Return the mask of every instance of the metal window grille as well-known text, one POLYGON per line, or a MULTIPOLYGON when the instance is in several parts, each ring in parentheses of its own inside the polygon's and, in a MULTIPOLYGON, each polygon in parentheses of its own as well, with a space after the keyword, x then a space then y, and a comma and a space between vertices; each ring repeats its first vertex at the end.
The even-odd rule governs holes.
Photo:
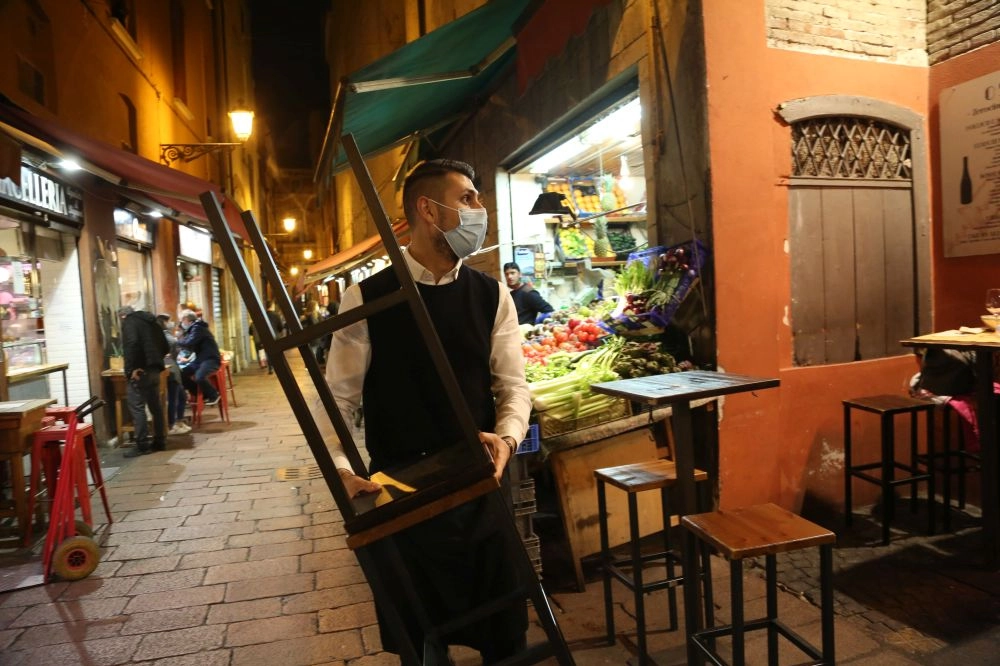
POLYGON ((803 120, 792 124, 792 137, 793 177, 806 177, 863 179, 912 180, 909 131, 875 119, 841 116, 829 116, 803 120))

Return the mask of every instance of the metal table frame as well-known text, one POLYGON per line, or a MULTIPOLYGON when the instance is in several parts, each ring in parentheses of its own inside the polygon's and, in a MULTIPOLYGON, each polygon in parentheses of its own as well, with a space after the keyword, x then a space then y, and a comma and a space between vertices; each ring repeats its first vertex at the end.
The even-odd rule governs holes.
POLYGON ((976 352, 975 370, 976 376, 976 412, 981 445, 982 505, 982 515, 984 540, 983 555, 985 565, 992 569, 1000 568, 1000 480, 1000 430, 997 400, 994 395, 993 384, 998 379, 994 377, 994 358, 1000 351, 1000 334, 989 332, 974 334, 963 334, 956 332, 930 334, 902 340, 901 344, 906 347, 951 349, 976 352))
MULTIPOLYGON (((591 385, 592 392, 622 397, 653 407, 668 404, 672 406, 671 422, 675 448, 674 453, 681 514, 690 514, 696 510, 696 486, 694 478, 694 439, 691 404, 693 400, 777 387, 779 380, 707 371, 692 371, 635 379, 627 379, 591 385)), ((685 532, 683 562, 685 618, 685 625, 689 635, 702 628, 701 602, 696 582, 701 574, 695 548, 689 548, 688 543, 693 537, 685 532)), ((687 645, 688 663, 701 663, 701 657, 695 643, 689 641, 687 645)))

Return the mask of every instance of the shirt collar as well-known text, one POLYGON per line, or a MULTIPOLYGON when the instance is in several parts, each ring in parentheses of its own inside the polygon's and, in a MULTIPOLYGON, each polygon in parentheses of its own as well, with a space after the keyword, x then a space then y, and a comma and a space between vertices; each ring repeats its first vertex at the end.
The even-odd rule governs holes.
POLYGON ((408 252, 408 248, 403 248, 403 256, 409 271, 415 282, 430 285, 442 285, 454 282, 457 278, 459 270, 464 262, 460 259, 456 262, 455 266, 438 281, 436 281, 432 272, 427 269, 421 264, 408 252))

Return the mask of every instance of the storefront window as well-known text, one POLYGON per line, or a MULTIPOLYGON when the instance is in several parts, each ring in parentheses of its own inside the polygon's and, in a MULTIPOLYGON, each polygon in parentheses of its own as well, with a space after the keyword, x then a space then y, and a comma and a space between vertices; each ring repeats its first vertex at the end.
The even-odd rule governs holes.
POLYGON ((150 271, 150 259, 147 251, 133 249, 120 246, 117 251, 118 278, 122 305, 129 305, 138 310, 150 311, 153 305, 150 271))
POLYGON ((509 174, 512 259, 518 264, 522 275, 557 309, 592 299, 595 291, 607 276, 596 268, 614 270, 622 266, 630 253, 646 247, 648 223, 645 211, 645 177, 640 120, 642 112, 638 96, 634 94, 603 109, 569 136, 564 136, 509 174), (548 192, 559 205, 539 206, 539 195, 548 192), (585 270, 577 270, 577 264, 592 267, 585 270))
POLYGON ((72 243, 72 239, 50 229, 26 225, 0 213, 0 318, 2 322, 3 348, 10 371, 49 363, 45 329, 45 309, 70 265, 64 257, 63 246, 72 243))

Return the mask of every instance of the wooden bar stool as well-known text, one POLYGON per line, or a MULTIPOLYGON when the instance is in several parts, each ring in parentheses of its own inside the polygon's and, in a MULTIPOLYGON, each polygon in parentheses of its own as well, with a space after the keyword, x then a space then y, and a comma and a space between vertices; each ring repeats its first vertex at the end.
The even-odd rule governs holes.
MULTIPOLYGON (((615 644, 615 633, 611 581, 612 575, 633 592, 636 610, 637 644, 640 665, 648 663, 646 640, 645 595, 656 590, 668 589, 669 631, 678 627, 676 589, 686 579, 675 570, 682 557, 672 549, 670 534, 672 512, 669 503, 669 491, 677 482, 676 465, 665 459, 598 469, 594 474, 597 484, 605 615, 608 644, 615 644), (614 559, 609 544, 608 517, 605 483, 627 492, 631 551, 629 558, 614 559), (663 551, 643 555, 641 551, 641 537, 639 524, 638 493, 651 490, 660 490, 663 522, 663 551), (661 562, 665 567, 665 577, 652 581, 644 581, 644 565, 653 562, 661 562)), ((711 617, 712 593, 710 576, 705 576, 703 580, 706 603, 706 625, 712 626, 711 617)), ((705 481, 708 477, 704 471, 695 470, 695 481, 705 481)), ((706 547, 701 554, 706 561, 709 555, 706 547)))
MULTIPOLYGON (((688 640, 716 664, 725 663, 714 649, 714 639, 724 636, 732 636, 732 665, 741 666, 745 663, 745 632, 766 628, 768 635, 768 664, 777 664, 779 634, 815 660, 813 664, 835 664, 832 568, 832 548, 836 538, 833 533, 773 504, 763 504, 744 508, 684 516, 680 523, 700 541, 709 545, 730 561, 731 624, 689 633, 688 640), (818 649, 778 619, 776 553, 819 546, 820 556, 822 649, 818 649), (766 560, 766 617, 748 621, 744 619, 743 598, 743 559, 764 555, 766 560)), ((694 539, 689 539, 686 548, 695 548, 694 539)))
POLYGON ((845 522, 849 527, 853 522, 852 499, 852 481, 855 477, 881 487, 883 507, 882 524, 882 545, 888 545, 890 537, 890 524, 894 516, 894 489, 897 485, 910 484, 911 511, 916 512, 917 483, 926 481, 928 490, 928 534, 934 534, 935 474, 921 472, 918 456, 918 413, 923 412, 926 416, 927 455, 934 459, 934 418, 935 402, 898 395, 878 395, 851 399, 843 401, 844 413, 843 417, 845 464, 845 522), (852 464, 852 435, 851 412, 852 408, 879 415, 881 430, 881 449, 880 460, 862 464, 852 464), (911 435, 909 464, 896 460, 894 419, 897 414, 908 414, 910 418, 911 435), (899 479, 895 478, 896 469, 905 471, 909 476, 899 479), (868 470, 879 470, 879 475, 868 474, 868 470))

